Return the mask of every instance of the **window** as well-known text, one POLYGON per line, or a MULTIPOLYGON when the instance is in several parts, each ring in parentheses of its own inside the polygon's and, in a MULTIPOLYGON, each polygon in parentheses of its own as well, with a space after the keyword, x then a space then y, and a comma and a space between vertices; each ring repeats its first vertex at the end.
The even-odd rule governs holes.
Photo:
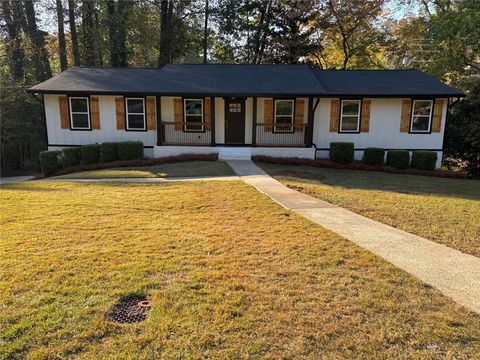
POLYGON ((413 102, 411 124, 411 132, 426 133, 430 132, 431 122, 431 118, 433 102, 432 100, 414 100, 413 102))
POLYGON ((204 131, 204 127, 203 122, 203 99, 184 99, 184 120, 187 124, 184 125, 184 131, 188 131, 195 132, 204 131), (201 123, 198 125, 192 124, 192 123, 201 123))
POLYGON ((71 124, 71 129, 77 130, 86 129, 90 129, 89 99, 88 97, 69 97, 70 114, 71 124))
POLYGON ((242 104, 240 103, 229 103, 229 112, 232 113, 238 113, 242 112, 242 104))
POLYGON ((146 130, 145 121, 145 102, 144 98, 126 98, 126 118, 127 122, 126 127, 127 130, 146 130))
POLYGON ((341 105, 340 131, 341 132, 358 132, 359 130, 360 111, 361 105, 361 100, 342 100, 341 105))
MULTIPOLYGON (((274 124, 293 124, 294 116, 294 100, 275 100, 275 111, 274 124)), ((274 126, 274 132, 280 132, 284 133, 293 132, 294 130, 293 126, 274 126)))

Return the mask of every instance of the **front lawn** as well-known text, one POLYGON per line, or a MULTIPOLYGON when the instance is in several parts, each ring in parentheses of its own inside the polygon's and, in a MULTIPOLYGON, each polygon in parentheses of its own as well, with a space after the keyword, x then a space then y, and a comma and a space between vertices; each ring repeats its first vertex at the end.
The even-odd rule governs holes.
POLYGON ((85 171, 58 176, 57 178, 72 179, 90 179, 113 178, 152 178, 159 177, 164 178, 187 177, 228 176, 233 176, 234 174, 231 168, 224 161, 190 161, 186 162, 181 162, 161 164, 161 165, 133 167, 124 167, 108 169, 85 171))
POLYGON ((283 208, 241 181, 145 184, 118 184, 43 182, 4 185, 1 190, 0 291, 0 359, 84 358, 174 359, 303 358, 473 358, 480 353, 480 316, 469 311, 402 271, 352 243, 283 208), (104 314, 122 295, 146 294, 152 302, 152 309, 147 321, 136 325, 116 325, 105 320, 104 314))
POLYGON ((268 173, 292 188, 349 209, 357 213, 389 225, 473 255, 480 256, 480 181, 450 179, 350 170, 337 170, 307 166, 279 165, 260 163, 259 165, 268 173))

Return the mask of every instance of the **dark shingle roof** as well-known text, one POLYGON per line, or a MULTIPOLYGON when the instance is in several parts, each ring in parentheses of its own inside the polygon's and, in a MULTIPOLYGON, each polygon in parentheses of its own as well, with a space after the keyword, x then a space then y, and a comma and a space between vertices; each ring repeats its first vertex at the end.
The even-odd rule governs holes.
POLYGON ((319 81, 329 95, 344 96, 348 95, 359 96, 417 96, 426 95, 449 96, 455 97, 464 95, 462 91, 446 85, 437 79, 419 70, 410 69, 408 70, 312 70, 319 81))
POLYGON ((323 89, 307 65, 175 65, 171 64, 161 69, 120 68, 71 68, 48 80, 29 89, 30 92, 63 92, 108 93, 162 94, 237 95, 309 95, 324 94, 323 89))
POLYGON ((289 95, 350 96, 464 96, 461 91, 446 85, 434 78, 418 70, 312 70, 306 65, 251 65, 215 64, 181 65, 171 64, 161 68, 117 68, 85 67, 71 68, 48 80, 32 87, 27 91, 41 93, 132 94, 183 95, 276 96, 289 95))

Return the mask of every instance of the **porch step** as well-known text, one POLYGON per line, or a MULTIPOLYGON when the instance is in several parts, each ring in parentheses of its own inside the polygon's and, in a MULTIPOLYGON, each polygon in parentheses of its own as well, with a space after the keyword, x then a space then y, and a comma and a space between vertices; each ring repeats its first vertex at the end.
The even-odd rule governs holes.
POLYGON ((250 160, 251 158, 251 149, 246 147, 219 147, 219 153, 218 158, 221 160, 250 160))

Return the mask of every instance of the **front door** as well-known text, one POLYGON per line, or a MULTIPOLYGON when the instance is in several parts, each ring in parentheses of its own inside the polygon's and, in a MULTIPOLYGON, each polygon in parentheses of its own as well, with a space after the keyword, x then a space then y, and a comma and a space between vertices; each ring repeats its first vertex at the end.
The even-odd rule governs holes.
POLYGON ((245 144, 245 100, 236 98, 225 98, 225 144, 245 144))

